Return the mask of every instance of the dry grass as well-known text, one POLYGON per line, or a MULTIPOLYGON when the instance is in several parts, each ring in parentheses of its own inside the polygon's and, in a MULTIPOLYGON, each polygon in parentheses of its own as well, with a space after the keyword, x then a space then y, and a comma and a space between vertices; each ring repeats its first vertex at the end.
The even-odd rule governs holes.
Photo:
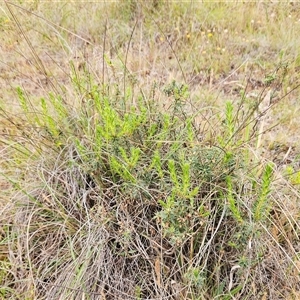
POLYGON ((5 3, 0 11, 1 38, 0 59, 1 180, 0 213, 0 296, 4 299, 290 299, 299 299, 299 228, 300 212, 299 182, 299 94, 300 42, 298 38, 300 27, 299 3, 185 3, 155 0, 141 2, 132 0, 123 2, 79 3, 63 2, 53 3, 41 1, 5 3))

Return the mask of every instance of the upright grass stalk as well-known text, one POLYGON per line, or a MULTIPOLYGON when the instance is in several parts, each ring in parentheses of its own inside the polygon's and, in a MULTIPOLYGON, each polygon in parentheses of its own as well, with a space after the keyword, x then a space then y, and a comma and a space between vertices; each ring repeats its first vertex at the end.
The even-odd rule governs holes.
POLYGON ((229 208, 233 216, 237 222, 242 224, 243 223, 243 219, 241 213, 237 204, 237 200, 234 197, 234 193, 232 181, 231 175, 226 177, 227 187, 227 197, 229 205, 229 208))
POLYGON ((264 171, 262 175, 261 184, 261 188, 257 199, 254 203, 253 210, 254 221, 259 222, 266 220, 268 217, 269 212, 271 208, 271 204, 270 202, 269 195, 271 191, 271 186, 273 178, 273 168, 272 164, 267 164, 264 171))

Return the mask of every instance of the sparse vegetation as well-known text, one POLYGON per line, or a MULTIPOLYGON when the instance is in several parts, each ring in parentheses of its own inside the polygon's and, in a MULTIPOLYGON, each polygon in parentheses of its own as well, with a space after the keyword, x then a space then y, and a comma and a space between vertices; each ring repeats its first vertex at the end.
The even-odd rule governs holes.
POLYGON ((299 38, 300 16, 298 3, 211 3, 131 0, 111 3, 57 2, 55 9, 49 1, 5 2, 0 12, 1 37, 4 42, 1 48, 0 102, 1 134, 1 159, 0 298, 5 299, 189 299, 299 299, 300 248, 299 143, 295 135, 299 133, 299 38))

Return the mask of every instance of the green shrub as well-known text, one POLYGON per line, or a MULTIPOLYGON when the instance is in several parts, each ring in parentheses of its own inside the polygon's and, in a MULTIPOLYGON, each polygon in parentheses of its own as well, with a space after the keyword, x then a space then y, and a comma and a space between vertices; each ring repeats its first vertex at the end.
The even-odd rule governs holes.
MULTIPOLYGON (((225 107, 223 128, 220 132, 219 143, 209 146, 205 141, 197 141, 192 114, 182 118, 185 102, 179 100, 179 90, 171 94, 174 100, 173 109, 160 112, 153 101, 140 97, 136 107, 125 102, 125 107, 113 99, 119 88, 105 92, 105 87, 90 85, 87 101, 76 110, 65 103, 59 95, 50 94, 40 100, 40 106, 32 106, 19 87, 18 93, 25 123, 35 131, 21 140, 12 136, 5 141, 12 149, 14 160, 8 164, 19 169, 19 177, 9 177, 17 192, 14 197, 17 218, 10 230, 20 238, 14 243, 24 245, 25 255, 17 259, 31 278, 38 298, 47 297, 80 298, 83 294, 91 298, 101 294, 122 297, 122 293, 134 298, 138 288, 140 298, 155 297, 158 288, 165 297, 174 293, 170 282, 179 282, 187 297, 192 299, 224 292, 229 283, 226 275, 231 269, 231 261, 237 261, 240 268, 236 274, 237 285, 231 292, 239 293, 246 286, 242 278, 253 269, 258 262, 249 256, 249 243, 255 236, 259 239, 264 238, 259 224, 267 219, 272 208, 269 198, 272 182, 272 167, 267 164, 260 180, 254 173, 246 176, 249 167, 241 156, 244 150, 235 139, 245 135, 236 133, 236 129, 233 104, 228 102, 225 107), (255 185, 246 192, 241 190, 242 185, 251 185, 254 181, 261 185, 260 192, 256 192, 255 185), (153 275, 153 259, 159 257, 159 270, 153 275), (223 260, 216 259, 220 254, 223 260)), ((76 81, 75 86, 82 85, 79 90, 88 90, 83 81, 76 81)), ((258 247, 260 257, 264 257, 266 249, 258 247)), ((180 86, 173 82, 172 87, 180 86)))

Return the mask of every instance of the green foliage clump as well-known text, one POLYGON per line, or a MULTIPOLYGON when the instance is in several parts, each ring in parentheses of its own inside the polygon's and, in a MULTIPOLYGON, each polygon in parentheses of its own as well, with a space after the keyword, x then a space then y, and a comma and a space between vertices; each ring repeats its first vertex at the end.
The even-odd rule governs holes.
MULTIPOLYGON (((239 293, 246 287, 242 277, 253 269, 258 262, 247 253, 250 240, 263 238, 261 224, 269 218, 272 207, 269 196, 271 191, 273 168, 267 164, 260 178, 254 173, 245 175, 249 167, 240 155, 245 152, 237 139, 246 135, 239 133, 233 103, 226 102, 220 133, 216 138, 216 143, 210 145, 204 140, 198 141, 193 115, 182 115, 189 94, 187 86, 174 82, 163 91, 175 102, 169 111, 160 111, 154 101, 140 97, 135 105, 115 100, 120 92, 117 85, 108 93, 105 86, 98 86, 90 83, 86 86, 78 78, 73 82, 79 96, 83 90, 88 97, 77 109, 65 103, 59 95, 50 94, 40 100, 40 106, 33 106, 18 87, 19 100, 27 126, 35 129, 30 136, 21 141, 13 137, 7 141, 8 146, 14 144, 14 157, 31 168, 18 165, 23 180, 10 178, 19 192, 15 195, 19 220, 25 220, 24 242, 28 243, 25 259, 19 258, 36 280, 36 296, 67 297, 69 290, 62 291, 59 287, 63 285, 72 289, 78 295, 85 294, 90 296, 99 293, 116 296, 122 290, 133 297, 138 293, 140 299, 155 296, 153 286, 159 287, 166 296, 173 292, 169 282, 178 282, 188 299, 206 294, 226 293, 225 287, 230 283, 226 275, 231 271, 231 263, 233 259, 239 262, 238 283, 231 293, 239 293), (43 260, 38 259, 48 241, 53 244, 43 260), (128 271, 119 273, 115 266, 119 264, 128 271), (153 276, 152 256, 157 263, 153 276), (247 193, 241 188, 249 185, 247 193), (222 254, 223 263, 216 258, 222 254), (254 187, 261 184, 259 193, 254 187), (92 277, 97 272, 97 282, 92 277), (49 286, 48 280, 55 282, 49 286)), ((17 220, 11 230, 16 234, 20 229, 17 220)), ((263 258, 266 249, 258 247, 258 251, 263 258)))

